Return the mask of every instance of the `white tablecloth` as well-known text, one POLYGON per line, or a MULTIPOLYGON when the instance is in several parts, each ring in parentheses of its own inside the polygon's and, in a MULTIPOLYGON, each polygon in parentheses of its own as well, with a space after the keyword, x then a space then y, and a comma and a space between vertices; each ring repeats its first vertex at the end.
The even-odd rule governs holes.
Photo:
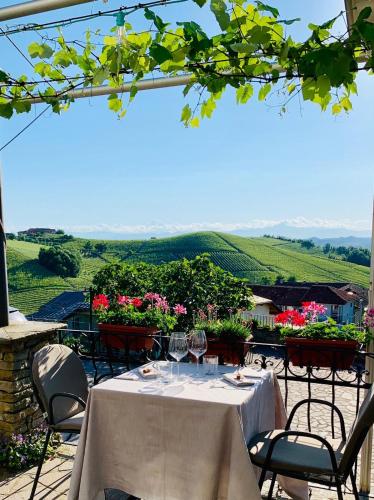
MULTIPOLYGON (((253 387, 237 388, 221 379, 214 381, 211 376, 199 384, 188 381, 166 385, 154 381, 132 380, 117 377, 92 388, 89 396, 84 423, 74 464, 68 500, 98 500, 104 498, 103 491, 105 487, 119 489, 146 500, 261 500, 255 470, 252 465, 245 444, 256 433, 278 427, 284 422, 285 413, 277 382, 272 373, 264 371, 261 379, 253 387)), ((306 489, 296 483, 294 499, 306 498, 306 489)), ((187 373, 195 367, 182 363, 181 372, 187 373)), ((230 371, 230 367, 218 367, 222 373, 230 371)), ((294 486, 291 479, 289 490, 294 486)))

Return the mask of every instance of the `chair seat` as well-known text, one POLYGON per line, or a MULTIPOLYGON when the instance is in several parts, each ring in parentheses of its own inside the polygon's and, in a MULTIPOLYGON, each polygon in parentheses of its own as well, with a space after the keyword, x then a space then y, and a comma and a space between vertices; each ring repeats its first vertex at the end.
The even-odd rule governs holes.
MULTIPOLYGON (((312 473, 322 475, 332 475, 332 467, 329 452, 320 442, 310 437, 290 436, 281 439, 275 445, 269 467, 270 470, 285 471, 297 473, 312 473)), ((249 442, 248 447, 249 452, 252 462, 260 467, 264 464, 271 440, 284 430, 275 430, 258 434, 249 442)), ((338 465, 342 456, 341 447, 335 439, 334 443, 330 443, 334 449, 337 462, 338 465)))
POLYGON ((75 431, 79 432, 80 431, 82 426, 85 413, 83 410, 82 412, 78 413, 77 414, 66 419, 61 421, 53 426, 53 429, 57 431, 75 431))

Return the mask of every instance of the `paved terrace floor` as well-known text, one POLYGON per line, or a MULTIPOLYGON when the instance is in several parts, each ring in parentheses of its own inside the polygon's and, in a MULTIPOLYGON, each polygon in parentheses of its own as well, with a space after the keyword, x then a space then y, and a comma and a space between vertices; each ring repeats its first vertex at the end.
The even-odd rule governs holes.
MULTIPOLYGON (((55 458, 45 462, 35 498, 39 500, 44 499, 48 500, 63 499, 67 498, 71 473, 78 440, 75 438, 69 442, 65 442, 59 449, 55 458)), ((8 478, 0 478, 0 500, 28 500, 36 468, 8 478)), ((345 388, 337 388, 336 402, 343 413, 348 430, 353 421, 355 412, 355 390, 345 388)), ((331 426, 330 419, 330 413, 318 407, 312 410, 313 431, 324 437, 328 437, 331 426)), ((306 384, 298 382, 289 382, 289 392, 288 409, 290 410, 295 403, 301 399, 307 397, 307 389, 306 384)), ((319 486, 311 485, 311 500, 333 500, 337 498, 336 491, 319 486)), ((313 389, 313 396, 323 399, 331 400, 331 388, 327 386, 315 385, 313 389)), ((298 429, 306 429, 306 413, 300 413, 295 423, 298 429)), ((129 500, 133 497, 117 492, 112 492, 110 500, 129 500)), ((289 498, 283 491, 277 491, 274 497, 279 500, 285 500, 289 498)), ((362 498, 374 499, 374 465, 372 475, 372 486, 370 496, 362 496, 362 498)), ((349 489, 349 485, 344 495, 345 499, 350 500, 354 498, 349 489)), ((87 365, 88 376, 92 381, 92 369, 87 365)), ((264 495, 270 481, 266 481, 263 491, 264 495)), ((283 392, 283 384, 280 380, 281 388, 283 392)))

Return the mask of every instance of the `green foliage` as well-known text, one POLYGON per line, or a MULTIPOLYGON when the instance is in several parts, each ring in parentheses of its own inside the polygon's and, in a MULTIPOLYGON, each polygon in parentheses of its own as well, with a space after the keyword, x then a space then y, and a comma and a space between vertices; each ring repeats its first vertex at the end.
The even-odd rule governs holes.
POLYGON ((369 340, 368 333, 357 329, 357 326, 353 324, 338 326, 337 322, 330 318, 326 321, 322 322, 309 323, 305 328, 295 329, 291 327, 287 327, 281 328, 280 333, 282 338, 288 337, 292 337, 312 339, 350 340, 355 340, 360 343, 365 343, 369 340))
POLYGON ((371 253, 369 249, 364 248, 360 248, 349 246, 341 246, 335 247, 328 243, 323 246, 323 250, 324 254, 327 254, 329 258, 339 258, 352 263, 365 266, 370 267, 371 257, 371 253))
MULTIPOLYGON (((15 472, 27 469, 38 463, 42 455, 46 434, 46 429, 42 427, 32 431, 27 434, 12 434, 9 438, 3 437, 0 442, 0 467, 3 467, 10 471, 15 472)), ((61 441, 59 433, 53 433, 48 446, 46 457, 49 458, 55 455, 57 449, 61 441)))
POLYGON ((46 248, 41 247, 39 253, 39 263, 58 275, 64 277, 70 276, 74 277, 78 275, 81 267, 81 258, 78 253, 59 246, 46 248))
POLYGON ((96 293, 103 293, 115 298, 118 294, 133 296, 143 295, 150 290, 166 297, 171 304, 183 304, 187 309, 186 321, 192 321, 194 312, 198 309, 204 309, 207 304, 216 304, 219 314, 226 313, 228 309, 251 308, 251 291, 246 282, 235 277, 212 263, 207 255, 202 255, 191 260, 183 259, 158 266, 143 263, 127 264, 110 264, 101 269, 92 281, 96 293))
POLYGON ((207 336, 210 337, 225 338, 229 337, 233 338, 237 338, 241 340, 248 340, 251 334, 251 330, 249 326, 246 322, 237 320, 239 319, 225 318, 227 319, 215 320, 201 320, 195 323, 195 328, 198 329, 205 330, 207 336))
MULTIPOLYGON (((143 9, 145 18, 150 24, 149 29, 138 33, 129 23, 125 23, 126 33, 122 38, 88 30, 84 44, 81 40, 66 41, 60 29, 57 37, 29 44, 29 56, 35 60, 34 69, 39 83, 34 83, 35 75, 16 77, 1 69, 0 116, 9 119, 16 113, 30 112, 31 106, 29 100, 30 94, 39 95, 57 113, 66 108, 73 99, 65 96, 59 101, 60 95, 75 86, 94 86, 106 84, 114 88, 123 84, 130 74, 135 82, 156 72, 167 77, 192 73, 191 83, 185 87, 185 96, 193 85, 198 91, 196 105, 187 104, 183 109, 181 121, 187 126, 199 126, 199 118, 211 117, 218 101, 227 87, 235 87, 237 103, 246 104, 255 93, 260 101, 276 99, 282 114, 290 100, 298 96, 319 106, 324 111, 329 108, 334 115, 352 110, 351 96, 357 93, 355 78, 359 69, 371 73, 373 62, 374 24, 368 21, 369 8, 363 9, 349 33, 340 35, 334 29, 337 21, 344 13, 320 25, 309 24, 310 33, 308 39, 297 41, 285 33, 285 27, 293 24, 300 19, 280 19, 279 9, 258 0, 254 3, 244 0, 209 0, 210 10, 215 19, 217 32, 212 35, 194 21, 180 21, 174 26, 147 8, 143 9), (366 57, 363 69, 359 67, 359 61, 366 57)), ((124 95, 113 94, 108 99, 108 107, 122 118, 125 114, 124 95)), ((136 94, 136 83, 130 93, 130 103, 136 94)), ((207 0, 194 0, 201 8, 207 0)))

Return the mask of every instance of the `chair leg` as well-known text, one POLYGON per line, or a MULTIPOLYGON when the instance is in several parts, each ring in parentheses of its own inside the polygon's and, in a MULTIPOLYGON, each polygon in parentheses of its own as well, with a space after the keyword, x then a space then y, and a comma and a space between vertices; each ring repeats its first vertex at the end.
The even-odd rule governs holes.
POLYGON ((352 470, 351 470, 350 474, 350 478, 352 486, 352 490, 355 500, 359 500, 359 494, 357 488, 355 477, 352 470))
POLYGON ((47 450, 50 438, 52 431, 48 427, 48 429, 44 446, 42 453, 42 455, 39 462, 32 489, 29 499, 29 500, 33 500, 37 486, 43 464, 47 450))
POLYGON ((265 479, 266 473, 266 469, 262 469, 261 472, 261 473, 258 485, 260 490, 260 493, 265 479))
POLYGON ((272 478, 270 487, 268 495, 268 500, 272 500, 273 490, 274 490, 275 482, 277 474, 274 471, 272 478))
POLYGON ((342 492, 341 484, 339 483, 336 484, 337 490, 338 500, 344 500, 344 498, 342 492))

